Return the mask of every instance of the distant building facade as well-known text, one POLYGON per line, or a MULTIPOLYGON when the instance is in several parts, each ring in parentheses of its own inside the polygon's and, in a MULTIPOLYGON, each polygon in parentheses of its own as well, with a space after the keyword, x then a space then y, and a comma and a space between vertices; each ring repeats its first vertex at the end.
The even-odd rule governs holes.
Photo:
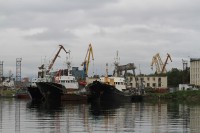
POLYGON ((79 70, 79 68, 77 67, 72 67, 72 69, 70 73, 74 76, 75 76, 76 79, 79 80, 77 79, 82 79, 83 77, 84 71, 83 70, 79 70))
POLYGON ((143 87, 158 88, 165 88, 169 87, 167 85, 167 76, 138 76, 136 77, 128 77, 127 82, 128 87, 135 88, 141 83, 145 86, 143 87))
POLYGON ((200 86, 200 58, 191 58, 190 61, 190 84, 191 84, 195 85, 200 86))

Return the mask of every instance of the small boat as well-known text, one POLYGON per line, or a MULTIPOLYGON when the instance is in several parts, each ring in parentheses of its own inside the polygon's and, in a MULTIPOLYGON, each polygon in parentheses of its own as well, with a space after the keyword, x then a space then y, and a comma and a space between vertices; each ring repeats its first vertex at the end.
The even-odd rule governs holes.
POLYGON ((88 97, 88 101, 92 102, 101 101, 105 101, 105 102, 107 101, 115 103, 118 102, 122 102, 126 101, 127 102, 131 102, 132 100, 132 95, 129 93, 124 92, 117 89, 112 85, 107 84, 99 81, 93 81, 93 83, 89 84, 88 85, 86 88, 87 93, 88 97))
POLYGON ((23 89, 25 88, 17 90, 16 94, 15 95, 16 98, 21 99, 30 99, 30 95, 28 94, 27 89, 23 89))

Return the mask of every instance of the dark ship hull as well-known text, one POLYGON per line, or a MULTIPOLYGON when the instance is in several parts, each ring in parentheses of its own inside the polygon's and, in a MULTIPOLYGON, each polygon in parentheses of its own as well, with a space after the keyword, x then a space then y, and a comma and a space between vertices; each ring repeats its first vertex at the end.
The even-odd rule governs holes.
POLYGON ((38 87, 29 86, 28 88, 27 86, 27 90, 29 94, 32 101, 42 101, 44 97, 43 96, 38 87))
POLYGON ((47 82, 38 82, 40 83, 36 83, 38 87, 42 93, 43 96, 46 101, 87 101, 87 96, 85 94, 79 93, 79 91, 77 90, 69 89, 62 85, 57 83, 47 82))
POLYGON ((44 98, 44 100, 49 101, 60 101, 61 99, 62 94, 63 96, 64 90, 64 86, 63 86, 60 84, 55 83, 51 82, 40 82, 36 83, 40 91, 44 98))
POLYGON ((131 102, 132 100, 132 96, 131 94, 120 91, 113 86, 103 83, 102 83, 98 81, 94 81, 94 82, 88 85, 86 89, 88 94, 88 101, 93 102, 101 101, 106 102, 131 102))

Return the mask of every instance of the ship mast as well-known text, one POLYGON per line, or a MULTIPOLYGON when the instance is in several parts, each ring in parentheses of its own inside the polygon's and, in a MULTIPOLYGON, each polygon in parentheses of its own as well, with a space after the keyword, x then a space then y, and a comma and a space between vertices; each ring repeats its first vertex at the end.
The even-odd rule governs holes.
POLYGON ((70 54, 71 51, 69 50, 68 54, 69 52, 69 59, 68 57, 66 62, 67 66, 68 76, 72 75, 70 73, 71 67, 70 54))
POLYGON ((114 76, 117 77, 118 76, 117 69, 118 65, 119 67, 119 63, 118 50, 116 53, 116 56, 114 64, 115 65, 115 69, 114 72, 115 70, 114 76))

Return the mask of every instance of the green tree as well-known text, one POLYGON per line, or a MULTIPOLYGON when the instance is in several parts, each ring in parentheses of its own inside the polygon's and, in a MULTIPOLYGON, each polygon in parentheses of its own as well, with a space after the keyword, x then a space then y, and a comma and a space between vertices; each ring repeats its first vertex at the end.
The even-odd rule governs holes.
POLYGON ((189 75, 190 76, 189 70, 180 70, 176 68, 172 68, 171 71, 167 72, 167 74, 166 74, 168 78, 168 86, 171 87, 176 87, 180 84, 187 83, 189 83, 189 77, 190 79, 189 75))

